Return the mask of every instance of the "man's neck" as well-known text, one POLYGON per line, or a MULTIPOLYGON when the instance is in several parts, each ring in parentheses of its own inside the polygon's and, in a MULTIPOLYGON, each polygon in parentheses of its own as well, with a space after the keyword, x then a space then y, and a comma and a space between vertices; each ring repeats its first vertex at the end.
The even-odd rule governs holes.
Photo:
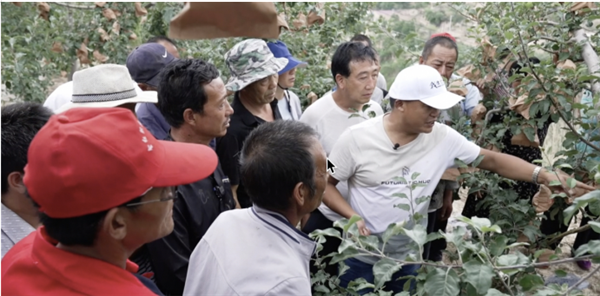
POLYGON ((338 89, 332 93, 332 95, 333 99, 337 106, 344 110, 344 111, 351 112, 355 112, 355 110, 361 110, 363 105, 363 104, 352 102, 346 98, 348 98, 348 97, 342 90, 338 89))
POLYGON ((240 101, 249 112, 255 116, 264 117, 264 115, 273 113, 270 104, 260 104, 255 102, 257 101, 243 96, 240 92, 238 97, 240 101))
POLYGON ((399 111, 391 111, 393 112, 384 115, 383 119, 384 129, 387 135, 394 144, 398 144, 401 146, 405 145, 411 142, 416 139, 420 134, 409 131, 407 131, 404 124, 400 114, 393 113, 399 111))
POLYGON ((171 128, 170 135, 172 139, 176 142, 189 143, 202 144, 208 146, 214 137, 199 135, 193 133, 189 127, 184 124, 179 128, 171 128))
POLYGON ((8 193, 2 195, 2 204, 12 211, 18 216, 34 228, 37 228, 40 224, 38 213, 32 202, 28 198, 24 196, 14 196, 8 193))
POLYGON ((132 251, 123 252, 123 246, 114 244, 109 245, 101 244, 96 241, 93 246, 85 246, 77 245, 69 246, 58 243, 56 247, 65 251, 76 254, 97 259, 115 265, 124 269, 126 268, 126 263, 128 259, 133 253, 132 251), (97 246, 102 245, 102 248, 97 246))
POLYGON ((284 89, 278 86, 276 91, 275 96, 277 100, 280 100, 284 98, 284 89))

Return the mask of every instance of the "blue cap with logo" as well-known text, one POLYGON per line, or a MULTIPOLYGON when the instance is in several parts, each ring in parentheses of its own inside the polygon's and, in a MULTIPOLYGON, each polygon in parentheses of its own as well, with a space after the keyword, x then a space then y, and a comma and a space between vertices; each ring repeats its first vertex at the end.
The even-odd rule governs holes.
POLYGON ((285 43, 279 40, 275 42, 268 42, 267 44, 269 48, 273 54, 276 58, 287 58, 288 62, 287 66, 277 73, 280 75, 296 67, 304 67, 308 64, 293 57, 289 51, 285 43))
POLYGON ((126 65, 133 80, 138 83, 144 83, 154 87, 158 87, 160 80, 160 76, 158 75, 164 67, 177 59, 174 56, 167 52, 166 48, 162 45, 157 43, 147 43, 139 46, 132 51, 127 58, 126 65))

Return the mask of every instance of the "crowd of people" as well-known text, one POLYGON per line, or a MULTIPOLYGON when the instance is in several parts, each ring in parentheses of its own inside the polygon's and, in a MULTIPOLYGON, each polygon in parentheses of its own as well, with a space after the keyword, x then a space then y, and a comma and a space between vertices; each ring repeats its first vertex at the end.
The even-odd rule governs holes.
MULTIPOLYGON (((308 234, 316 230, 331 228, 336 220, 357 215, 364 219, 357 223, 361 235, 381 236, 389 224, 405 221, 407 229, 421 224, 430 232, 445 231, 452 209, 452 194, 459 186, 456 180, 441 180, 445 171, 455 166, 455 158, 470 164, 483 155, 478 167, 518 181, 532 189, 521 195, 525 199, 541 184, 560 192, 567 177, 531 164, 540 155, 525 157, 508 149, 498 152, 481 148, 444 123, 445 110, 458 106, 463 117, 471 115, 486 93, 467 79, 453 73, 459 56, 455 38, 446 32, 429 37, 418 63, 401 71, 388 89, 380 70, 379 57, 370 39, 362 34, 338 45, 331 59, 332 89, 303 111, 298 95, 289 90, 295 85, 295 73, 307 64, 294 57, 284 42, 247 39, 236 44, 224 55, 226 70, 201 59, 180 58, 176 43, 165 37, 155 37, 131 51, 125 65, 102 64, 75 72, 72 80, 56 89, 43 104, 15 103, 2 107, 2 294, 15 295, 311 295, 312 259, 336 252, 342 241, 328 238, 319 254, 308 234), (432 196, 428 202, 413 205, 412 210, 397 206, 395 195, 432 196), (464 97, 448 91, 445 79, 461 80, 467 91, 464 97), (422 184, 409 195, 410 184, 402 181, 419 172, 413 181, 422 184), (229 80, 223 81, 219 71, 229 70, 229 80), (328 173, 328 161, 336 167, 328 173), (414 212, 425 218, 415 220, 414 212)), ((378 257, 358 256, 343 261, 348 268, 340 277, 342 287, 359 278, 374 282, 373 267, 378 257)), ((408 237, 399 234, 382 247, 387 256, 401 260, 413 254, 408 237)), ((446 247, 443 239, 427 244, 423 257, 439 262, 446 247)), ((415 275, 420 265, 405 265, 392 278, 415 275)), ((401 292, 407 279, 386 282, 385 290, 401 292)), ((335 276, 340 272, 338 264, 329 264, 325 271, 335 276)), ((586 191, 594 188, 578 181, 576 187, 586 191)), ((508 75, 521 73, 516 62, 508 75)))

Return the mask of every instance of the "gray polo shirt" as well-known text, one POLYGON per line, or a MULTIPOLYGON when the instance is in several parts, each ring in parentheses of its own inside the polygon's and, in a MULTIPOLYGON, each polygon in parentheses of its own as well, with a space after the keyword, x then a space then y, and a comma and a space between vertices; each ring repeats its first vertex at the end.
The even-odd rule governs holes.
POLYGON ((24 238, 36 229, 33 227, 11 210, 2 203, 1 214, 1 254, 2 258, 17 242, 24 238))

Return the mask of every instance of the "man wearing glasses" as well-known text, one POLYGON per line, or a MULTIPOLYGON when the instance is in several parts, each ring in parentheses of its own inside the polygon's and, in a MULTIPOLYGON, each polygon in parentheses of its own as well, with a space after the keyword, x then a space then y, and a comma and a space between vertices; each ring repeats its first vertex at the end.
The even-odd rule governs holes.
POLYGON ((28 152, 28 163, 25 168, 24 183, 27 193, 39 208, 42 226, 14 246, 2 259, 2 295, 156 295, 156 286, 144 278, 135 276, 138 266, 127 259, 141 246, 173 232, 173 186, 197 181, 209 176, 217 166, 217 157, 213 150, 206 146, 156 140, 148 130, 141 125, 131 111, 121 108, 76 108, 50 118, 49 122, 35 135, 28 152))
MULTIPOLYGON (((145 246, 135 260, 141 264, 149 264, 153 273, 154 279, 160 290, 167 295, 181 295, 183 292, 189 258, 192 252, 209 227, 220 213, 235 207, 235 203, 229 182, 219 165, 213 174, 201 180, 178 186, 177 190, 179 198, 174 204, 173 218, 175 225, 173 233, 145 246)), ((225 86, 215 66, 200 59, 186 59, 173 61, 163 69, 158 93, 159 99, 159 110, 171 127, 167 140, 177 142, 191 143, 205 147, 215 138, 225 136, 233 110, 228 102, 225 86)), ((199 163, 189 162, 186 166, 197 167, 199 163)))

